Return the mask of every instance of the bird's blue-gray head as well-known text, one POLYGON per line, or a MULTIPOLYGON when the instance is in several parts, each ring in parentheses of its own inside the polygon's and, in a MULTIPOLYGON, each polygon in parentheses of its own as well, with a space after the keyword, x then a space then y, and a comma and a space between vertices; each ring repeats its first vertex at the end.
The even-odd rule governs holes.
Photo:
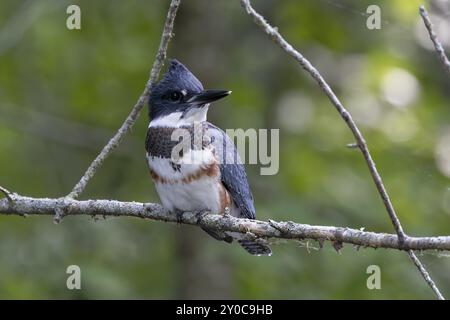
POLYGON ((152 88, 149 100, 149 113, 152 124, 160 124, 166 126, 175 126, 193 123, 195 121, 205 121, 209 104, 214 101, 229 95, 232 91, 222 90, 205 90, 200 82, 185 66, 175 59, 170 61, 168 70, 161 80, 152 88))

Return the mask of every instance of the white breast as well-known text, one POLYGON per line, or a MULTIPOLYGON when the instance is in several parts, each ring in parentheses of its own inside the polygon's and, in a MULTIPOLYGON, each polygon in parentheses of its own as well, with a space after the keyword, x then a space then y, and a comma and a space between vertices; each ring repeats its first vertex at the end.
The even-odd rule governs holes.
POLYGON ((187 183, 179 183, 171 184, 155 182, 156 189, 162 204, 167 210, 172 211, 176 210, 187 211, 209 210, 213 213, 220 214, 222 210, 220 202, 220 193, 219 182, 213 178, 207 177, 187 183))
POLYGON ((149 166, 152 171, 156 189, 163 206, 170 211, 178 210, 187 211, 209 210, 214 213, 223 213, 221 200, 223 189, 220 179, 220 173, 214 153, 211 149, 189 151, 175 164, 171 163, 171 160, 166 158, 152 157, 147 156, 149 166))

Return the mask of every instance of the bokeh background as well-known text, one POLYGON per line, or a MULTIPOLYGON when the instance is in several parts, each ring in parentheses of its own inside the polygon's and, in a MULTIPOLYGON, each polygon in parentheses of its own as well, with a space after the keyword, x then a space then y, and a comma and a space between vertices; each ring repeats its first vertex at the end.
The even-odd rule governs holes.
MULTIPOLYGON (((259 298, 282 299, 317 298, 332 299, 435 298, 406 254, 390 250, 356 249, 346 244, 338 254, 328 242, 320 251, 316 242, 275 241, 273 257, 252 257, 236 246, 214 241, 198 228, 130 218, 93 219, 89 217, 68 217, 55 226, 51 217, 20 217, 0 216, 0 298, 259 298), (71 291, 66 288, 66 267, 72 264, 81 266, 82 289, 71 291), (381 269, 381 290, 367 290, 367 266, 378 265, 381 269)), ((0 1, 0 185, 21 194, 38 197, 58 197, 68 193, 106 141, 122 123, 142 91, 156 53, 169 1, 43 1, 0 1), (67 5, 78 4, 81 8, 81 30, 66 29, 67 5)), ((321 72, 354 116, 366 138, 408 235, 450 235, 450 79, 441 67, 418 14, 418 0, 322 0, 284 1, 266 0, 253 3, 321 72), (382 30, 366 29, 366 8, 371 4, 381 6, 382 30)), ((242 10, 238 1, 218 0, 183 0, 167 56, 177 58, 193 70, 207 88, 232 89, 234 94, 210 107, 209 120, 223 128, 280 128, 280 170, 276 176, 260 176, 258 164, 247 166, 259 218, 358 228, 380 232, 394 231, 359 152, 345 147, 354 139, 324 94, 298 64, 270 41, 242 10)), ((98 172, 81 198, 98 198, 158 202, 144 159, 144 140, 148 117, 145 109, 132 132, 98 172)), ((420 256, 445 295, 450 296, 450 259, 444 253, 428 252, 420 256)), ((444 47, 450 52, 450 0, 425 1, 444 47)))

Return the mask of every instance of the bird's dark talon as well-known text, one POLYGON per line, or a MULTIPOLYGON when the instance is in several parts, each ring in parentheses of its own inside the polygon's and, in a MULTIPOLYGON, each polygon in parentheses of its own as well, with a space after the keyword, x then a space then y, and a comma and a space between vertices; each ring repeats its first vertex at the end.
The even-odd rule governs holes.
POLYGON ((176 212, 176 216, 177 224, 179 225, 183 223, 183 216, 184 212, 180 210, 177 210, 176 212))
POLYGON ((209 214, 207 210, 203 210, 201 211, 197 211, 195 215, 197 220, 197 224, 200 224, 205 215, 209 214))

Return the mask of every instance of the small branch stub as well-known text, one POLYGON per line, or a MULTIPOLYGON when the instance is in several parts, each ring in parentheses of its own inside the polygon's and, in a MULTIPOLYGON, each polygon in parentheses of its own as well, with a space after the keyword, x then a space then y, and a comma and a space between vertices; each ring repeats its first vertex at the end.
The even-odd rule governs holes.
POLYGON ((13 202, 13 196, 11 192, 7 189, 1 186, 0 187, 0 192, 2 192, 8 200, 8 201, 13 202))

